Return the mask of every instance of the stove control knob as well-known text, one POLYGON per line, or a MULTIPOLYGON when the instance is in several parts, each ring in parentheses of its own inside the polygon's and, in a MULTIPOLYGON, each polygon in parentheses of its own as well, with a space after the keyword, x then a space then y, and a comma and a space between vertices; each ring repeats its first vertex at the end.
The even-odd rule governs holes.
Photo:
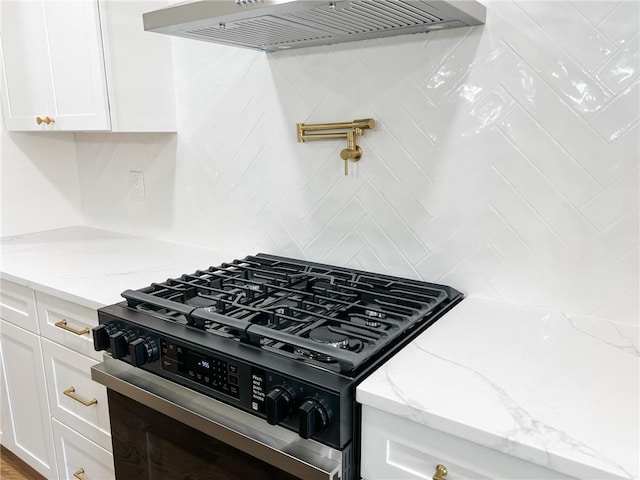
POLYGON ((153 340, 149 338, 139 338, 129 343, 129 352, 131 365, 138 366, 154 361, 158 358, 158 350, 157 343, 153 340))
POLYGON ((307 399, 299 406, 297 411, 299 418, 299 427, 298 432, 301 437, 306 439, 311 437, 316 434, 321 432, 327 428, 331 421, 331 411, 326 403, 318 399, 307 399))
POLYGON ((125 330, 126 331, 119 331, 110 335, 109 334, 110 344, 110 350, 113 358, 119 359, 125 356, 129 353, 129 343, 134 339, 134 335, 130 332, 125 330))
POLYGON ((98 351, 107 350, 110 346, 110 335, 116 332, 116 327, 110 323, 106 323, 97 326, 92 329, 93 341, 95 350, 98 351))
POLYGON ((277 386, 270 391, 266 396, 266 418, 268 423, 274 425, 278 424, 285 419, 288 418, 292 411, 295 400, 295 395, 292 389, 285 386, 277 386))

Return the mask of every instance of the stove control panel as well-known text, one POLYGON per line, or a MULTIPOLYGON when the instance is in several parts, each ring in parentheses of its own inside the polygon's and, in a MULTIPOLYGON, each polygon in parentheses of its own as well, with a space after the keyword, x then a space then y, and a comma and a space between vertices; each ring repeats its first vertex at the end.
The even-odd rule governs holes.
POLYGON ((208 351, 196 346, 187 345, 184 341, 172 338, 121 321, 103 322, 93 329, 94 349, 108 351, 113 357, 129 363, 134 366, 147 370, 263 418, 272 425, 278 425, 298 433, 302 438, 312 438, 340 449, 340 423, 338 419, 341 405, 339 396, 315 386, 249 362, 226 356, 216 351, 208 351))

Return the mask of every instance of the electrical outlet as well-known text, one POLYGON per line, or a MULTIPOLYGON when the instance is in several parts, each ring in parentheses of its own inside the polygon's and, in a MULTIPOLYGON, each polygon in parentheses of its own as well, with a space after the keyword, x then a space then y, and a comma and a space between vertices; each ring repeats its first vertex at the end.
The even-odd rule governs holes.
POLYGON ((144 201, 145 197, 144 179, 144 175, 142 171, 129 171, 129 178, 130 192, 131 196, 134 201, 144 201))

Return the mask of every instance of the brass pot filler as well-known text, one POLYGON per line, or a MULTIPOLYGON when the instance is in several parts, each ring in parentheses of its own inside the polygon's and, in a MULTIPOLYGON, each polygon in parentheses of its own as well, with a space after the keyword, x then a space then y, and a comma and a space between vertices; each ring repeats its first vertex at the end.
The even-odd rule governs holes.
POLYGON ((340 156, 345 162, 344 174, 348 176, 348 167, 349 161, 355 162, 359 161, 362 155, 362 150, 360 146, 356 145, 356 137, 363 135, 363 130, 368 129, 373 129, 375 126, 375 121, 371 118, 356 120, 352 122, 318 124, 311 124, 297 123, 297 136, 298 142, 303 142, 313 140, 347 139, 347 147, 340 152, 340 156), (313 132, 324 131, 321 133, 310 134, 306 132, 313 132))

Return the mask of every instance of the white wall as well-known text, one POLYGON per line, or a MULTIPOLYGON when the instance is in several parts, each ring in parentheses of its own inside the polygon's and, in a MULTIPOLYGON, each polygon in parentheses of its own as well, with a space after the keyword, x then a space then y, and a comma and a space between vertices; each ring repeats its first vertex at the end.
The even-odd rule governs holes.
POLYGON ((638 60, 639 3, 635 1, 569 2, 523 2, 489 1, 486 26, 285 52, 270 55, 182 39, 173 40, 180 132, 176 135, 131 135, 83 134, 76 137, 84 219, 91 225, 249 253, 263 251, 451 284, 471 294, 638 324, 638 167, 639 69, 638 60), (345 178, 339 156, 342 142, 296 143, 295 123, 344 121, 372 116, 379 124, 359 141, 365 155, 345 178), (129 170, 144 170, 148 201, 136 204, 127 194, 129 170))
MULTIPOLYGON (((75 140, 73 134, 55 133, 10 133, 6 131, 3 118, 0 113, 0 237, 51 229, 56 229, 83 223, 80 202, 79 180, 76 159, 75 140)), ((0 0, 0 17, 2 14, 2 5, 0 0)), ((4 74, 0 64, 0 75, 4 74)))
POLYGON ((57 133, 7 133, 0 114, 0 236, 8 236, 44 230, 61 228, 83 223, 80 202, 79 180, 76 159, 75 143, 73 134, 57 133))

